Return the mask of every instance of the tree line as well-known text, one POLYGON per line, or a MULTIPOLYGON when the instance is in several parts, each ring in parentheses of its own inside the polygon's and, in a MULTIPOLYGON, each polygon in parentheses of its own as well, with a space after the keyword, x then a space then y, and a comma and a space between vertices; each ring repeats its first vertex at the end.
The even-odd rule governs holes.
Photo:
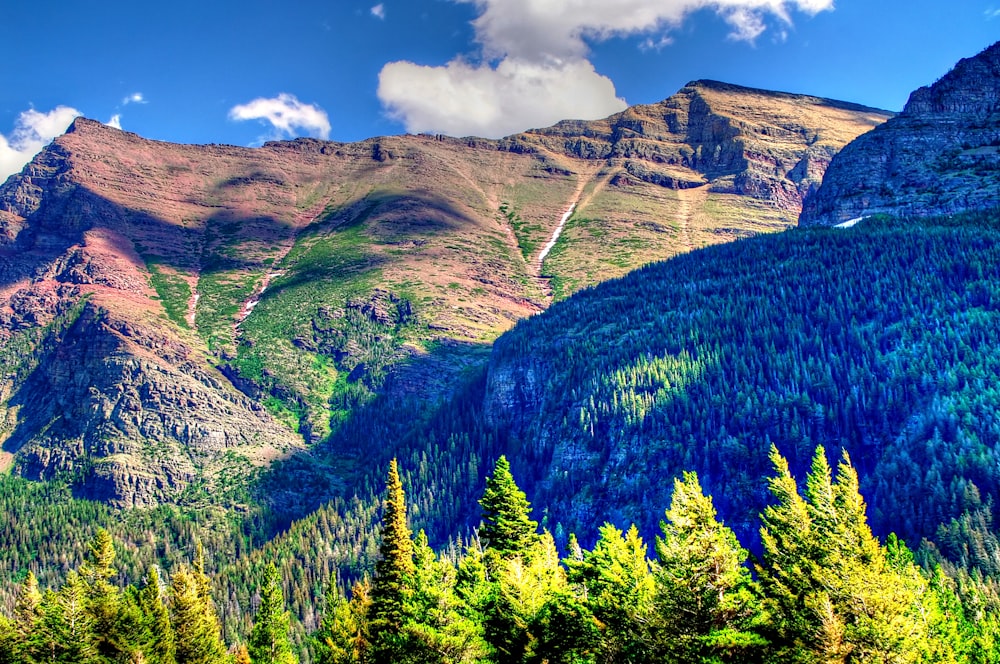
POLYGON ((634 525, 626 531, 605 523, 593 548, 585 550, 572 535, 561 555, 551 534, 531 519, 531 505, 513 478, 507 458, 498 458, 479 501, 483 520, 475 536, 462 550, 433 551, 424 532, 411 532, 406 496, 395 459, 389 465, 374 574, 361 577, 346 591, 339 576, 332 575, 322 600, 320 625, 303 644, 295 646, 278 569, 269 563, 255 585, 250 629, 226 645, 200 546, 191 562, 179 565, 166 577, 152 565, 139 585, 116 585, 115 546, 107 530, 98 530, 80 567, 68 573, 59 588, 43 590, 32 573, 20 584, 12 617, 0 617, 0 663, 141 662, 160 664, 297 664, 301 657, 320 664, 470 662, 492 663, 715 662, 991 662, 1000 656, 1000 600, 989 585, 951 576, 940 566, 921 568, 906 545, 892 534, 883 542, 871 534, 855 468, 846 452, 832 469, 822 446, 816 449, 805 481, 800 487, 785 458, 771 447, 772 473, 766 484, 773 500, 761 515, 761 556, 752 556, 717 516, 713 501, 691 471, 674 480, 671 500, 654 542, 647 543, 634 525))

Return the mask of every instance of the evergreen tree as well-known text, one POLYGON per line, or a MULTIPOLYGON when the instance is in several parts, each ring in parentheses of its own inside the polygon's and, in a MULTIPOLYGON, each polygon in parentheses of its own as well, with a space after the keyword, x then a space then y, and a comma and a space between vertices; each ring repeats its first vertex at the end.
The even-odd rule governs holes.
POLYGON ((746 565, 747 553, 739 544, 733 532, 718 521, 711 497, 704 495, 696 474, 684 472, 683 479, 675 480, 672 502, 661 525, 663 537, 657 538, 656 549, 659 564, 655 574, 656 587, 655 596, 656 616, 652 623, 655 633, 652 638, 660 660, 677 662, 746 661, 766 643, 752 631, 752 622, 757 610, 757 593, 746 565))
POLYGON ((175 660, 175 641, 168 608, 164 600, 164 591, 157 566, 152 566, 147 576, 146 584, 139 593, 139 606, 143 623, 145 639, 142 647, 146 661, 150 664, 173 664, 175 660))
POLYGON ((483 640, 481 626, 463 615, 463 605, 456 591, 457 571, 453 564, 436 556, 429 546, 426 534, 421 529, 414 542, 415 582, 414 607, 415 620, 410 622, 410 632, 424 654, 421 658, 427 661, 444 661, 457 663, 478 661, 486 654, 486 645, 483 640))
POLYGON ((334 577, 329 583, 325 596, 325 606, 320 628, 314 637, 316 660, 318 664, 365 664, 371 661, 371 649, 369 640, 368 621, 371 606, 370 589, 367 582, 357 582, 352 588, 350 601, 344 599, 334 577))
POLYGON ((289 615, 285 608, 285 603, 277 568, 272 562, 265 567, 264 580, 260 590, 260 604, 254 619, 254 624, 247 645, 251 660, 255 664, 294 664, 298 661, 293 653, 289 637, 289 615))
POLYGON ((171 609, 172 625, 175 638, 175 659, 177 664, 216 664, 225 658, 226 650, 221 639, 220 629, 213 605, 206 602, 201 593, 201 585, 198 572, 183 567, 172 575, 171 584, 171 609))
POLYGON ((92 620, 87 608, 87 586, 76 572, 70 572, 58 593, 46 592, 40 605, 39 619, 28 637, 27 647, 30 657, 36 661, 75 663, 88 663, 100 661, 93 643, 92 620))
POLYGON ((484 493, 479 502, 483 510, 482 514, 483 524, 478 535, 484 542, 487 549, 498 553, 501 557, 508 558, 528 551, 537 539, 537 523, 530 519, 531 508, 523 491, 518 488, 511 473, 509 463, 505 456, 500 456, 496 462, 493 474, 487 478, 484 493))
POLYGON ((570 540, 571 557, 565 561, 570 581, 580 585, 587 605, 601 625, 600 642, 601 660, 628 663, 648 662, 650 658, 646 626, 650 618, 655 587, 645 544, 633 524, 626 535, 609 523, 600 528, 600 536, 593 550, 583 553, 573 535, 570 540))
POLYGON ((405 626, 412 616, 415 568, 413 543, 407 522, 405 496, 399 475, 397 463, 394 458, 390 464, 387 481, 381 534, 380 557, 376 565, 371 594, 371 622, 372 648, 376 661, 403 661, 408 654, 405 626))
POLYGON ((17 596, 14 609, 15 626, 23 639, 31 632, 40 615, 40 607, 42 600, 42 594, 39 589, 38 581, 34 573, 29 570, 17 596))
POLYGON ((807 482, 806 501, 800 497, 786 461, 773 448, 771 455, 778 475, 770 481, 777 503, 765 511, 761 533, 764 546, 764 565, 759 569, 762 586, 773 603, 781 656, 791 661, 835 661, 914 662, 930 651, 944 652, 929 629, 926 601, 927 583, 908 556, 896 544, 891 554, 873 536, 867 524, 864 502, 858 490, 857 476, 846 453, 838 467, 836 478, 832 478, 822 448, 817 449, 807 482))
POLYGON ((19 664, 24 661, 23 644, 23 639, 17 628, 15 623, 9 620, 4 616, 0 614, 0 664, 19 664))
POLYGON ((88 608, 93 624, 93 631, 95 635, 95 646, 101 657, 112 660, 121 658, 130 648, 128 629, 128 621, 121 621, 120 590, 110 581, 117 573, 114 564, 116 553, 113 540, 109 532, 103 528, 99 528, 88 546, 88 552, 79 572, 87 588, 88 608))

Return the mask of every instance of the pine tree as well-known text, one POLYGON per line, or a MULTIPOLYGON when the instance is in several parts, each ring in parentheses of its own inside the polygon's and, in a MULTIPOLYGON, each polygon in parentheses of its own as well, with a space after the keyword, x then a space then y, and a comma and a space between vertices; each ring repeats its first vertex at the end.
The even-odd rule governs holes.
POLYGON ((0 664, 19 664, 24 661, 23 646, 23 640, 17 629, 16 625, 4 616, 0 614, 0 664))
POLYGON ((601 624, 600 649, 603 661, 636 663, 649 661, 650 653, 643 627, 649 623, 655 587, 654 579, 647 556, 647 547, 633 524, 626 535, 609 523, 600 528, 600 536, 593 550, 584 553, 571 535, 571 557, 565 561, 570 581, 580 585, 588 607, 601 624))
POLYGON ((315 660, 319 664, 355 664, 369 661, 368 616, 370 605, 369 587, 361 581, 354 585, 350 602, 343 596, 337 583, 337 578, 333 577, 329 582, 325 595, 324 610, 319 630, 313 635, 315 660))
POLYGON ((800 497, 786 461, 772 448, 772 460, 778 475, 771 480, 771 490, 779 502, 765 510, 761 532, 765 555, 758 574, 773 609, 780 656, 787 661, 878 661, 905 663, 919 660, 924 652, 945 652, 948 648, 932 642, 934 638, 929 629, 928 586, 909 556, 896 542, 891 552, 881 546, 868 527, 864 502, 858 490, 858 478, 846 453, 832 478, 822 448, 818 448, 807 480, 805 501, 800 497))
POLYGON ((108 582, 117 574, 117 570, 113 567, 116 554, 113 539, 108 531, 103 528, 98 528, 93 541, 89 543, 87 557, 80 569, 80 575, 88 584, 92 585, 96 582, 101 581, 108 582))
POLYGON ((69 573, 65 582, 58 593, 46 592, 39 608, 40 615, 34 629, 28 636, 28 653, 34 661, 88 663, 98 661, 98 655, 93 643, 92 620, 87 608, 87 586, 75 571, 69 573))
POLYGON ((175 638, 175 658, 177 664, 215 664, 222 661, 227 653, 221 639, 219 624, 212 605, 207 604, 201 593, 201 582, 198 573, 182 567, 173 574, 171 581, 171 603, 172 625, 175 638))
POLYGON ((103 528, 98 528, 94 538, 89 544, 86 558, 80 569, 80 577, 87 586, 88 608, 92 619, 97 651, 106 660, 120 659, 129 648, 129 635, 120 633, 119 628, 127 628, 127 621, 120 620, 121 607, 119 588, 110 582, 117 573, 114 564, 116 553, 113 540, 109 532, 103 528))
POLYGON ((146 585, 139 591, 139 606, 143 622, 145 641, 141 646, 148 664, 173 664, 175 660, 175 639, 168 609, 163 599, 164 591, 157 566, 152 566, 147 576, 146 585))
POLYGON ((655 574, 656 588, 655 594, 656 618, 652 621, 656 632, 653 639, 661 660, 679 662, 691 662, 715 660, 747 660, 764 646, 763 639, 752 632, 752 621, 757 608, 757 593, 746 565, 747 553, 739 544, 733 532, 718 521, 712 499, 704 494, 695 473, 684 473, 683 479, 675 480, 673 497, 662 526, 663 538, 657 538, 656 549, 659 565, 655 574))
POLYGON ((479 534, 487 549, 499 553, 501 557, 508 558, 527 551, 537 539, 537 523, 530 519, 531 508, 523 491, 518 488, 511 473, 509 463, 505 456, 500 456, 495 465, 493 475, 487 478, 484 494, 479 502, 483 510, 483 524, 479 534))
POLYGON ((42 600, 42 595, 39 589, 37 578, 33 572, 29 571, 19 591, 14 608, 15 626, 22 638, 31 632, 40 615, 40 607, 42 600))
POLYGON ((260 604, 254 619, 254 624, 247 645, 251 660, 255 664, 295 664, 297 660, 293 653, 289 637, 290 618, 286 609, 277 568, 272 562, 267 565, 262 586, 260 590, 260 604))
POLYGON ((399 475, 397 462, 394 458, 390 464, 387 481, 381 532, 380 557, 376 564, 375 575, 372 583, 371 628, 373 653, 376 661, 402 661, 407 654, 405 626, 413 614, 413 602, 415 569, 413 544, 406 514, 405 496, 399 475))

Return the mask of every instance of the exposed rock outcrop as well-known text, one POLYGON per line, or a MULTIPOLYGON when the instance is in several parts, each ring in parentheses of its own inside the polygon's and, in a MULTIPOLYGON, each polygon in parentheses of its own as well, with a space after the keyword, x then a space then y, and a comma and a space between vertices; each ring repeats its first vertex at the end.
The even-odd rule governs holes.
POLYGON ((928 216, 994 208, 1000 205, 1000 42, 976 56, 959 62, 954 69, 934 84, 914 91, 901 114, 852 142, 833 159, 819 189, 805 200, 800 225, 836 225, 856 218, 882 213, 928 216))

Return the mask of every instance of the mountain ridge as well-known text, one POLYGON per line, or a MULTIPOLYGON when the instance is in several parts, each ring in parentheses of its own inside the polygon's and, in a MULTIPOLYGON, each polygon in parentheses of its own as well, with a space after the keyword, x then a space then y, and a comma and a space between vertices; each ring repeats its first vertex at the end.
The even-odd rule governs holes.
POLYGON ((0 276, 0 356, 32 355, 49 338, 54 352, 7 378, 1 402, 6 465, 34 479, 72 472, 85 494, 125 506, 171 501, 200 485, 212 490, 222 478, 292 455, 305 455, 377 393, 436 401, 471 367, 485 365, 491 342, 515 322, 582 288, 691 249, 792 225, 804 195, 817 181, 838 148, 885 116, 831 107, 812 97, 761 96, 743 88, 694 85, 661 102, 590 123, 567 123, 494 141, 427 136, 376 137, 352 144, 300 138, 256 147, 171 145, 81 118, 0 189, 0 252, 9 257, 0 276), (194 436, 175 423, 185 407, 206 432, 194 436), (10 395, 37 395, 37 412, 30 416, 10 395), (93 413, 122 413, 111 426, 93 413), (57 322, 85 300, 74 321, 57 322), (78 377, 66 368, 90 367, 78 377), (137 339, 159 340, 146 348, 137 339))
POLYGON ((932 216, 995 208, 1000 197, 1000 181, 993 175, 1000 166, 1000 45, 999 41, 973 57, 963 59, 950 71, 933 84, 914 91, 900 114, 849 144, 831 163, 822 186, 805 200, 800 221, 801 225, 834 225, 880 213, 932 216))

